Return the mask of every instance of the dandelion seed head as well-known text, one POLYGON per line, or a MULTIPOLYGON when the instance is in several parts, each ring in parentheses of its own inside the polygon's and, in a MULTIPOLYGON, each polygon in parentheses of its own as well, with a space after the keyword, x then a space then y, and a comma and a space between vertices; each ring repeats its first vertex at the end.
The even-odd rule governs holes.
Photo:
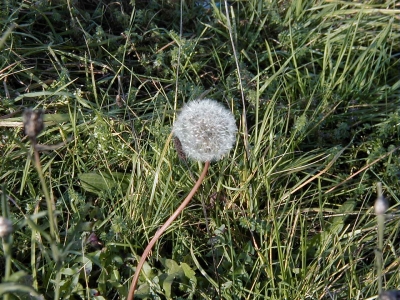
POLYGON ((235 142, 237 129, 234 118, 231 112, 222 105, 214 100, 208 99, 190 101, 186 104, 177 118, 173 126, 173 134, 180 140, 184 153, 191 159, 202 161, 215 161, 220 159, 230 151, 235 142))
POLYGON ((385 214, 386 210, 388 209, 388 205, 387 201, 383 196, 379 196, 376 200, 375 204, 374 205, 375 214, 377 215, 381 215, 385 214))
POLYGON ((28 137, 33 138, 35 139, 43 129, 44 127, 43 116, 43 112, 42 110, 38 110, 26 109, 23 114, 23 121, 25 133, 28 137))
POLYGON ((383 195, 382 188, 382 184, 383 183, 379 182, 377 184, 377 198, 374 205, 375 214, 377 215, 381 215, 385 214, 385 213, 388 208, 388 203, 384 196, 383 195))
POLYGON ((396 300, 400 299, 400 291, 398 290, 392 290, 390 291, 385 291, 380 294, 379 297, 382 300, 396 300))
POLYGON ((13 229, 12 222, 8 219, 0 216, 0 238, 6 237, 10 234, 12 233, 13 229))

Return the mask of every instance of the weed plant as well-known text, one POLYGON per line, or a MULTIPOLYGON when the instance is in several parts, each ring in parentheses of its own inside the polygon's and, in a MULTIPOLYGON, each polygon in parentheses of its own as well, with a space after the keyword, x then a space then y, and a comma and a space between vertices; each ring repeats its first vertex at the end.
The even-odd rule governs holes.
POLYGON ((136 297, 147 299, 377 299, 380 284, 384 290, 399 290, 399 220, 398 216, 400 160, 400 7, 396 1, 266 1, 256 0, 220 2, 171 1, 108 1, 35 1, 3 0, 0 9, 0 171, 2 215, 12 221, 13 235, 2 241, 0 295, 13 299, 125 299, 139 258, 148 242, 190 190, 202 169, 196 162, 180 160, 173 146, 171 128, 177 113, 184 103, 204 97, 216 99, 233 112, 238 126, 237 142, 227 158, 213 164, 207 179, 191 203, 158 242, 144 267, 136 297), (45 127, 37 138, 42 175, 35 167, 31 143, 22 130, 22 114, 26 108, 43 109, 45 127), (377 195, 376 182, 381 182, 383 193, 388 201, 381 251, 381 272, 375 266, 377 224, 373 207, 377 195), (53 211, 55 233, 51 232, 49 212, 53 211))

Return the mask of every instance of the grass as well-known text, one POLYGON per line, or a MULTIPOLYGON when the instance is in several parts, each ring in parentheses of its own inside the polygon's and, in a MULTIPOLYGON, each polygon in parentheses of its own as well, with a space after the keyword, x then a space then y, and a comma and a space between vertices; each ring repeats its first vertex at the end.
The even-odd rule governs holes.
POLYGON ((0 42, 0 179, 2 183, 3 215, 13 220, 14 230, 11 241, 4 239, 0 252, 7 259, 0 263, 2 278, 0 293, 9 299, 125 299, 140 255, 150 239, 185 197, 203 167, 196 162, 179 160, 172 144, 171 129, 176 113, 184 103, 202 96, 217 99, 234 113, 239 130, 236 146, 225 159, 211 165, 207 178, 191 203, 157 243, 139 280, 138 297, 144 299, 377 299, 380 272, 375 265, 375 249, 382 249, 383 290, 399 289, 398 216, 400 158, 398 148, 400 144, 400 26, 398 20, 400 8, 395 1, 231 1, 227 7, 217 1, 204 8, 190 1, 75 1, 32 2, 7 0, 2 2, 0 25, 2 36, 0 42), (50 199, 46 200, 40 173, 36 170, 30 142, 22 130, 22 113, 27 108, 45 109, 45 128, 37 140, 44 148, 40 153, 40 163, 50 199), (379 181, 390 207, 386 215, 382 247, 377 246, 377 221, 373 209, 379 181), (54 201, 58 242, 50 232, 47 200, 54 201), (11 276, 5 269, 11 258, 11 276))

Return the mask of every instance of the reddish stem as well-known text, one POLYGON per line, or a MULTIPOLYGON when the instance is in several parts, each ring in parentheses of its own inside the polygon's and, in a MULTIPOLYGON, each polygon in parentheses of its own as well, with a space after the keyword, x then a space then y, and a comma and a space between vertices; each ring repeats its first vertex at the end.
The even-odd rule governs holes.
POLYGON ((137 267, 132 281, 127 300, 133 300, 136 287, 140 273, 145 261, 151 250, 154 245, 160 237, 170 225, 177 217, 183 210, 188 204, 193 197, 196 192, 204 179, 210 165, 210 161, 207 161, 201 174, 199 178, 188 195, 181 204, 176 210, 163 225, 156 233, 147 246, 142 255, 137 267))

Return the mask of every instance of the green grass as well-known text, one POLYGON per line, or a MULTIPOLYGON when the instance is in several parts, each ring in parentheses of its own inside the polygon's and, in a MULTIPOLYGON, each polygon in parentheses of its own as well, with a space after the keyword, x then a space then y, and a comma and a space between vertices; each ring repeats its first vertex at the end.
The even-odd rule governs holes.
POLYGON ((234 113, 239 130, 236 145, 227 157, 211 166, 207 177, 195 198, 157 243, 140 278, 138 297, 153 299, 377 299, 378 283, 375 253, 377 246, 377 221, 372 208, 377 195, 376 183, 380 182, 390 207, 386 217, 383 248, 383 290, 399 289, 398 209, 400 189, 400 42, 399 7, 395 1, 231 1, 228 9, 213 2, 205 9, 188 0, 181 6, 180 1, 78 1, 28 2, 5 0, 0 8, 0 81, 0 180, 2 184, 3 214, 11 219, 14 225, 12 240, 3 240, 0 253, 7 258, 0 262, 2 278, 0 294, 8 293, 8 299, 52 298, 73 299, 122 299, 126 297, 137 262, 150 239, 188 193, 203 166, 190 160, 185 164, 177 158, 170 135, 175 115, 184 103, 205 95, 221 102, 234 113), (45 194, 33 160, 30 142, 22 131, 22 113, 27 107, 44 109, 46 127, 37 139, 39 144, 56 147, 39 152, 46 187, 54 204, 58 242, 51 233, 45 194), (5 273, 6 259, 11 259, 11 276, 5 273), (9 242, 12 248, 11 255, 7 254, 9 242), (25 291, 36 291, 30 297, 25 291))

